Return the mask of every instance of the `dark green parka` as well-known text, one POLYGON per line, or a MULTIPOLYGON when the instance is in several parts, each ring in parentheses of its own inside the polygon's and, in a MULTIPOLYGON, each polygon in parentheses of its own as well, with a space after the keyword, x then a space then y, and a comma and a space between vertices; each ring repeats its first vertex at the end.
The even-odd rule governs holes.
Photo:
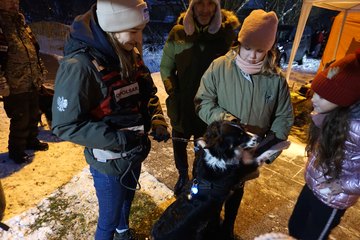
POLYGON ((213 60, 223 55, 228 51, 236 36, 235 30, 240 24, 236 16, 231 12, 222 9, 222 24, 218 32, 214 34, 210 34, 205 27, 201 29, 195 26, 195 32, 191 35, 187 35, 184 30, 183 21, 185 13, 181 14, 176 25, 172 29, 164 46, 160 69, 161 76, 164 83, 165 89, 169 96, 166 101, 168 115, 171 121, 172 128, 177 131, 190 134, 201 134, 205 131, 206 125, 195 113, 193 100, 199 86, 201 77, 213 60))

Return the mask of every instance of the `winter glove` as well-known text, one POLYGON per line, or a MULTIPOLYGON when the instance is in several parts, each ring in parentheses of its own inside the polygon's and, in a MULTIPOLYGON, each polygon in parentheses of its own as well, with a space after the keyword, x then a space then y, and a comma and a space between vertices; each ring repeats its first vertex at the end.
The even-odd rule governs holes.
POLYGON ((226 113, 223 120, 224 120, 236 123, 237 124, 241 124, 241 123, 240 119, 236 117, 230 113, 226 113))
POLYGON ((10 92, 10 89, 5 77, 0 77, 0 96, 5 96, 3 97, 9 96, 10 92))
POLYGON ((141 131, 123 130, 122 131, 126 139, 126 143, 124 147, 125 149, 123 150, 128 151, 129 151, 134 148, 141 145, 145 144, 148 136, 141 131))
POLYGON ((163 141, 165 142, 170 138, 170 134, 165 126, 161 125, 159 125, 155 127, 155 130, 149 135, 153 136, 153 139, 159 142, 163 141))
POLYGON ((286 149, 290 146, 290 142, 288 141, 277 138, 273 132, 269 132, 264 139, 260 142, 255 151, 254 156, 259 164, 260 165, 264 163, 270 164, 271 163, 281 154, 282 150, 286 149))
POLYGON ((172 95, 173 95, 174 91, 172 84, 170 79, 166 79, 163 83, 164 83, 165 90, 166 92, 169 96, 172 95))

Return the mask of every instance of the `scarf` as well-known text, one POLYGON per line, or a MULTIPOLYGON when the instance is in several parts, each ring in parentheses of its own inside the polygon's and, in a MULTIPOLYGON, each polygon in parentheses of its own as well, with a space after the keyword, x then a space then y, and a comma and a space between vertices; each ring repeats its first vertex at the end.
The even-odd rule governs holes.
POLYGON ((328 115, 327 113, 319 114, 321 113, 312 112, 311 115, 312 120, 314 123, 318 128, 322 128, 322 125, 326 116, 328 115))
POLYGON ((257 63, 253 64, 249 63, 245 61, 237 54, 235 58, 236 65, 244 72, 248 74, 255 74, 260 72, 264 61, 261 61, 257 63))

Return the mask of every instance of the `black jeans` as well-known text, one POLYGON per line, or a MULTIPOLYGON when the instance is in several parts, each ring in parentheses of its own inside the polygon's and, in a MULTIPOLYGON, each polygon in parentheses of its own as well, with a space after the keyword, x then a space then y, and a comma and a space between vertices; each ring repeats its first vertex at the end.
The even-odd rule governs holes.
MULTIPOLYGON (((179 174, 188 174, 188 163, 187 148, 188 142, 175 139, 172 140, 173 145, 173 149, 175 164, 179 174)), ((172 137, 177 138, 182 138, 185 140, 189 140, 193 134, 189 134, 176 131, 177 130, 172 130, 172 137)), ((196 139, 200 137, 202 137, 202 135, 194 135, 194 139, 196 139)))
POLYGON ((288 224, 289 234, 297 239, 301 239, 312 240, 319 239, 317 240, 327 239, 332 229, 336 227, 340 223, 341 217, 345 214, 346 209, 341 210, 332 208, 328 206, 318 199, 308 187, 306 183, 299 196, 288 224))
POLYGON ((8 117, 10 118, 10 129, 8 142, 8 146, 9 152, 21 152, 25 150, 28 143, 30 143, 36 139, 38 134, 38 123, 40 119, 39 100, 39 95, 38 91, 24 93, 11 95, 4 97, 4 108, 8 117))

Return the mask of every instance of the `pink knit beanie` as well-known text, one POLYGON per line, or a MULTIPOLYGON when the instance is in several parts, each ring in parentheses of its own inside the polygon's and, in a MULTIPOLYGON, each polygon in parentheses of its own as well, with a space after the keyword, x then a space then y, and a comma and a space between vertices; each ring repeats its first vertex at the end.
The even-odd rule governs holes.
POLYGON ((148 9, 146 3, 142 0, 97 0, 97 8, 96 12, 99 24, 102 29, 107 32, 118 32, 130 29, 149 22, 149 14, 148 9))
MULTIPOLYGON (((194 33, 195 29, 195 23, 193 10, 194 4, 202 0, 191 0, 191 1, 187 10, 183 21, 184 29, 184 30, 187 35, 191 35, 194 33)), ((216 5, 216 7, 215 14, 210 23, 208 28, 208 32, 212 34, 214 34, 219 31, 220 27, 221 27, 222 19, 221 9, 220 0, 212 0, 216 5)))
POLYGON ((272 12, 266 12, 262 9, 258 9, 252 11, 249 16, 245 18, 244 22, 238 35, 238 41, 242 44, 244 44, 253 48, 269 51, 272 47, 275 41, 278 23, 278 19, 275 12, 271 11, 272 12))
POLYGON ((344 107, 349 106, 355 103, 360 100, 360 48, 353 54, 348 54, 343 58, 337 61, 332 64, 328 68, 321 72, 316 75, 311 85, 312 90, 318 94, 321 97, 333 103, 344 107))

